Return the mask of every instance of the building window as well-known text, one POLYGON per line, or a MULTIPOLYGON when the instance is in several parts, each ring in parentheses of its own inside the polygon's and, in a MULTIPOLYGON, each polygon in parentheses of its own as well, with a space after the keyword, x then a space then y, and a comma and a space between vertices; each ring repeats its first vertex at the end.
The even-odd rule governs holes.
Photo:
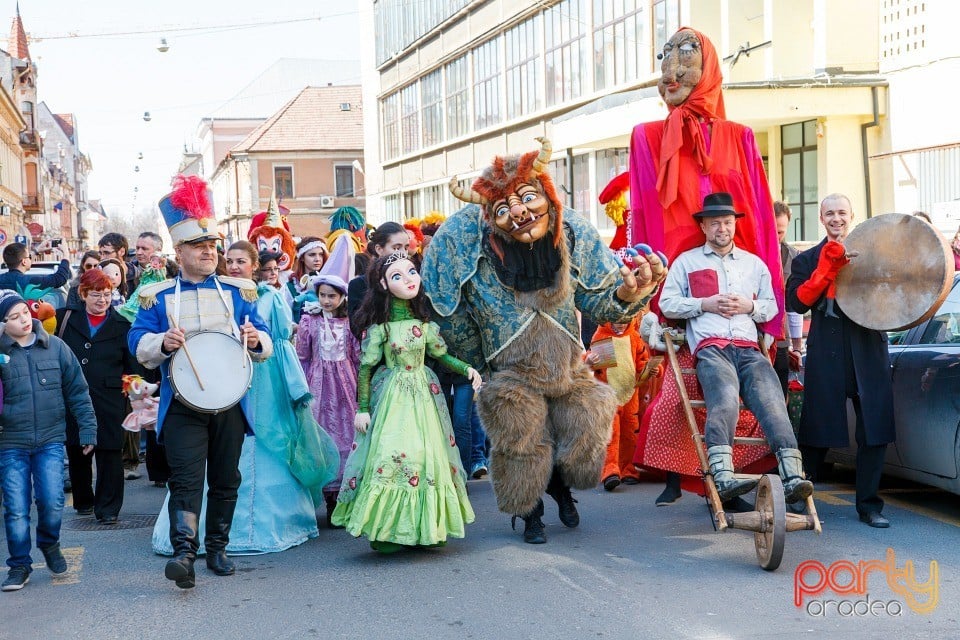
POLYGON ((405 49, 415 41, 468 5, 471 0, 375 0, 373 4, 374 18, 376 30, 376 59, 379 66, 405 49))
POLYGON ((420 81, 422 112, 421 120, 422 124, 423 146, 427 148, 443 141, 443 106, 442 73, 439 69, 422 77, 420 81))
POLYGON ((34 120, 33 104, 29 101, 21 102, 21 112, 27 125, 27 130, 28 132, 33 130, 35 125, 34 120))
POLYGON ((383 145, 383 160, 389 160, 400 155, 399 136, 399 93, 394 93, 384 98, 381 102, 381 114, 383 145))
POLYGON ((354 186, 354 178, 353 167, 350 165, 337 165, 335 168, 335 193, 336 197, 355 197, 354 186))
POLYGON ((501 53, 500 38, 495 38, 473 50, 474 102, 474 123, 477 130, 500 123, 502 118, 500 101, 501 91, 500 57, 501 53))
POLYGON ((650 49, 646 42, 646 35, 649 28, 648 15, 645 9, 645 0, 618 0, 616 7, 612 0, 594 0, 594 41, 595 89, 600 90, 635 80, 651 70, 650 49))
MULTIPOLYGON (((454 196, 447 189, 445 194, 446 200, 446 211, 450 213, 458 211, 468 205, 454 196)), ((457 181, 458 186, 467 189, 471 188, 475 178, 462 178, 457 181)))
MULTIPOLYGON (((597 197, 613 178, 628 170, 628 147, 619 147, 597 151, 596 156, 596 181, 597 197)), ((615 223, 605 214, 604 205, 599 205, 599 211, 597 217, 597 228, 603 230, 615 228, 615 223)), ((592 203, 596 198, 591 198, 592 203)))
POLYGON ((409 218, 418 216, 420 212, 420 190, 411 190, 403 193, 403 201, 402 218, 405 220, 409 218))
POLYGON ((781 133, 783 192, 782 198, 791 208, 793 214, 786 238, 791 241, 815 240, 819 234, 819 213, 818 192, 816 119, 782 126, 781 133))
POLYGON ((401 219, 400 196, 396 194, 384 196, 383 203, 383 210, 386 220, 389 221, 399 222, 401 219))
POLYGON ((401 90, 401 104, 402 114, 401 118, 402 152, 406 154, 420 149, 419 96, 418 84, 414 83, 401 90))
POLYGON ((679 0, 654 0, 653 6, 654 26, 654 46, 653 50, 658 53, 661 52, 664 46, 669 39, 680 27, 679 13, 679 0))
POLYGON ((446 184, 442 185, 436 185, 424 188, 421 196, 423 209, 422 214, 424 215, 432 211, 444 212, 445 198, 448 191, 446 184))
POLYGON ((507 31, 504 38, 506 50, 506 104, 507 118, 510 119, 536 111, 540 106, 540 87, 539 56, 541 49, 539 44, 540 16, 539 14, 507 31))
POLYGON ((278 199, 294 197, 293 182, 293 170, 292 166, 273 166, 274 176, 274 184, 275 194, 278 199))
POLYGON ((583 92, 583 80, 586 75, 585 46, 585 21, 584 0, 564 0, 544 12, 546 43, 546 105, 552 106, 580 97, 583 92))
POLYGON ((467 56, 462 56, 445 66, 446 84, 446 107, 447 139, 457 138, 470 132, 470 128, 467 56))

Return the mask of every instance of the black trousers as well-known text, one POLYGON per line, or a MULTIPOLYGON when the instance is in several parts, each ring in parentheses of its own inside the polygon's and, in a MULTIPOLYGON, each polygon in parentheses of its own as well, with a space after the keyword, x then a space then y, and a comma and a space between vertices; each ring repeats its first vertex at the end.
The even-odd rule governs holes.
POLYGON ((170 474, 170 468, 168 464, 164 445, 158 443, 157 437, 155 431, 146 431, 146 449, 145 462, 149 480, 153 482, 168 482, 170 474))
POLYGON ((783 391, 786 398, 789 374, 789 347, 785 346, 778 346, 776 352, 775 358, 773 366, 783 391))
MULTIPOLYGON (((225 503, 235 506, 241 476, 238 467, 245 431, 245 420, 239 405, 219 414, 208 414, 194 411, 174 399, 165 417, 161 434, 170 470, 168 486, 170 492, 169 509, 172 523, 176 520, 175 512, 184 511, 199 515, 202 505, 204 473, 206 468, 208 508, 222 508, 225 503)), ((224 515, 228 523, 232 517, 232 512, 224 515)))
MULTIPOLYGON (((881 513, 885 501, 878 495, 886 449, 886 445, 866 446, 865 428, 859 396, 853 396, 852 400, 856 415, 855 439, 857 444, 855 485, 856 491, 856 508, 860 515, 873 512, 881 513)), ((815 483, 820 470, 829 448, 801 446, 801 451, 808 474, 815 483)))
POLYGON ((120 450, 107 450, 95 449, 90 455, 84 455, 80 445, 67 445, 70 481, 73 486, 74 509, 94 508, 95 517, 100 518, 118 516, 122 506, 124 494, 124 467, 120 450), (95 459, 96 465, 96 487, 93 489, 93 463, 95 459))

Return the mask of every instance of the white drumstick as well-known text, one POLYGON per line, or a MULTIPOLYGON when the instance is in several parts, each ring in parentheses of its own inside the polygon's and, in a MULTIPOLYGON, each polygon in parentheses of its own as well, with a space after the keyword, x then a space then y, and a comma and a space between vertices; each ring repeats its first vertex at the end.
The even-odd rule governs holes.
MULTIPOLYGON (((245 327, 242 333, 243 342, 244 349, 248 348, 246 342, 246 330, 245 327)), ((249 323, 249 315, 246 315, 244 321, 244 326, 249 323)), ((246 357, 242 361, 242 368, 245 369, 246 367, 246 357)))
MULTIPOLYGON (((205 389, 198 370, 188 350, 185 341, 184 344, 180 347, 183 351, 191 367, 196 378, 201 391, 204 391, 205 389)), ((168 319, 170 323, 175 329, 179 329, 179 328, 172 315, 168 314, 168 319)))

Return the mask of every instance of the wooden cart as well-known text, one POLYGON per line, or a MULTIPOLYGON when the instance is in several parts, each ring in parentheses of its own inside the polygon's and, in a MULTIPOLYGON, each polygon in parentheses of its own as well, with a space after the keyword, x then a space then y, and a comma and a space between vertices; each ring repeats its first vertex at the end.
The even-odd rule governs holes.
MULTIPOLYGON (((744 513, 725 513, 713 477, 710 472, 705 447, 704 435, 700 431, 693 409, 705 407, 703 401, 690 400, 683 378, 685 372, 681 369, 672 339, 667 331, 663 335, 667 347, 666 352, 676 381, 684 411, 703 474, 707 502, 711 513, 715 529, 722 532, 729 528, 753 531, 756 553, 760 566, 767 571, 775 571, 782 561, 786 532, 809 530, 823 533, 812 495, 806 498, 806 514, 787 513, 781 479, 775 474, 753 475, 737 474, 737 477, 747 477, 759 480, 756 492, 755 511, 744 513)), ((737 437, 734 444, 760 444, 765 441, 761 438, 741 438, 737 437)))

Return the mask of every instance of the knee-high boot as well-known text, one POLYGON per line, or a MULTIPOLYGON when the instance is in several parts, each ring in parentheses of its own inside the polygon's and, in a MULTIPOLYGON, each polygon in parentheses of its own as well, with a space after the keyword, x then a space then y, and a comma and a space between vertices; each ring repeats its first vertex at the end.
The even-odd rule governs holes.
POLYGON ((178 588, 187 589, 195 587, 195 574, 194 567, 198 546, 197 536, 198 522, 197 514, 185 511, 173 511, 170 518, 170 538, 174 551, 174 557, 165 565, 165 578, 175 581, 178 588))
POLYGON ((235 500, 230 501, 209 499, 206 514, 206 533, 204 541, 206 549, 206 562, 208 569, 219 576, 226 576, 233 575, 235 571, 235 564, 226 554, 225 549, 229 541, 232 519, 236 504, 235 500))
POLYGON ((579 515, 576 506, 576 501, 572 496, 570 489, 565 483, 561 472, 559 468, 555 466, 545 493, 549 495, 557 502, 559 509, 559 518, 564 525, 570 528, 578 527, 579 521, 579 515))

